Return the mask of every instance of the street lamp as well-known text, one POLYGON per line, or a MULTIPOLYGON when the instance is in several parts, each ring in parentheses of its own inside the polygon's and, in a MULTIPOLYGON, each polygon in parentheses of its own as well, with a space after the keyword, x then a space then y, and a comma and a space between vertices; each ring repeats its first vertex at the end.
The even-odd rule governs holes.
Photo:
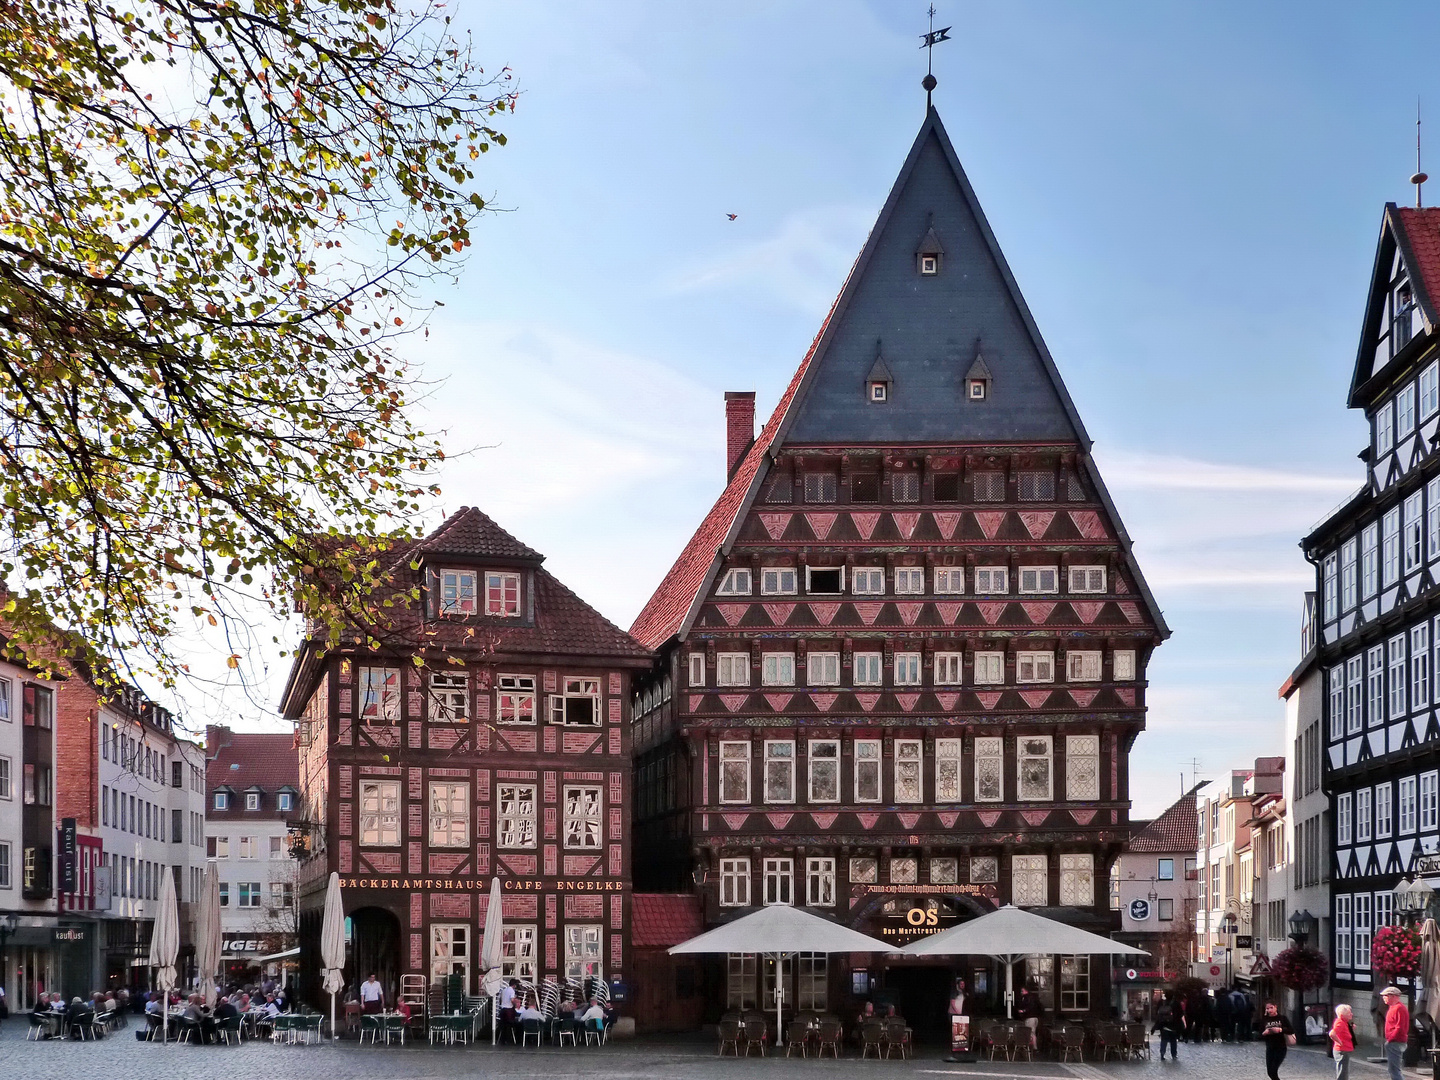
POLYGON ((1292 914, 1288 921, 1291 928, 1290 936, 1300 948, 1307 944, 1309 936, 1316 926, 1317 921, 1314 915, 1306 909, 1292 914))
POLYGON ((1238 930, 1238 922, 1235 914, 1227 912, 1223 917, 1221 923, 1221 930, 1228 938, 1226 949, 1226 987, 1233 985, 1232 961, 1234 942, 1234 937, 1238 930))
POLYGON ((1394 890, 1397 913, 1417 923, 1427 913, 1436 896, 1436 890, 1422 878, 1411 878, 1404 881, 1394 890))

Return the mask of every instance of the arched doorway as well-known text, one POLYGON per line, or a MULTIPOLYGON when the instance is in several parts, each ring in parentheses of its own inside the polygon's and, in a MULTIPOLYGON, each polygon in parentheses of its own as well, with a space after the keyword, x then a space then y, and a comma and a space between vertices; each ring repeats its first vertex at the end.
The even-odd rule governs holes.
POLYGON ((398 918, 388 910, 376 907, 366 907, 351 912, 349 918, 351 925, 351 946, 346 975, 347 988, 355 988, 373 972, 385 990, 387 1005, 398 1000, 401 973, 401 928, 398 918))

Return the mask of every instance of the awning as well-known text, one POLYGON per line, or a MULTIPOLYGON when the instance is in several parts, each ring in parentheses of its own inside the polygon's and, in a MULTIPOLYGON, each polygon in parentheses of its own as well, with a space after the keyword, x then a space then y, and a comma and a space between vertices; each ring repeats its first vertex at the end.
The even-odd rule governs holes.
POLYGON ((299 956, 301 951, 299 947, 295 947, 290 949, 256 958, 257 962, 265 962, 295 957, 299 956))
POLYGON ((902 951, 910 955, 980 955, 991 956, 1008 963, 1029 954, 1096 955, 1150 955, 1146 950, 1083 930, 1012 906, 1007 906, 906 945, 902 951))
POLYGON ((692 953, 758 953, 775 954, 864 952, 899 953, 896 947, 804 910, 788 906, 777 905, 760 909, 668 949, 671 954, 692 953))

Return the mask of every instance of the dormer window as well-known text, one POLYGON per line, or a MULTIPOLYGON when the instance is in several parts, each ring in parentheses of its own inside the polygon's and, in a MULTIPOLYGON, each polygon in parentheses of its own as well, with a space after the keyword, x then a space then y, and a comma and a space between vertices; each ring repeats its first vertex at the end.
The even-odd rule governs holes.
POLYGON ((245 811, 258 811, 261 807, 261 795, 259 791, 247 791, 245 794, 245 811))
POLYGON ((920 255, 920 271, 923 276, 931 276, 938 273, 939 265, 939 256, 931 254, 920 255))
POLYGON ((933 227, 929 227, 916 253, 918 271, 923 276, 934 276, 939 273, 943 256, 943 248, 933 227))
POLYGON ((873 402, 883 402, 887 400, 888 388, 885 382, 874 381, 869 384, 869 399, 873 402))
POLYGON ((521 614, 520 601, 520 575, 516 573, 490 572, 485 574, 485 615, 491 616, 519 618, 521 614))
POLYGON ((967 395, 970 400, 975 401, 981 401, 985 400, 987 392, 986 380, 980 379, 971 379, 967 381, 967 395))
POLYGON ((440 575, 440 613, 447 615, 475 615, 477 608, 477 572, 466 570, 441 570, 440 575))
POLYGON ((277 795, 277 810, 287 812, 293 810, 293 793, 282 789, 277 795))
POLYGON ((965 397, 972 402, 982 402, 988 399, 990 386, 992 378, 991 373, 981 354, 977 351, 975 359, 965 377, 965 397))
POLYGON ((866 378, 866 386, 867 400, 873 403, 883 403, 888 401, 890 397, 890 388, 893 378, 883 358, 880 344, 877 340, 877 348, 875 360, 866 378))
POLYGON ((225 811, 229 809, 229 796, 228 792, 216 790, 213 796, 213 809, 216 811, 225 811))

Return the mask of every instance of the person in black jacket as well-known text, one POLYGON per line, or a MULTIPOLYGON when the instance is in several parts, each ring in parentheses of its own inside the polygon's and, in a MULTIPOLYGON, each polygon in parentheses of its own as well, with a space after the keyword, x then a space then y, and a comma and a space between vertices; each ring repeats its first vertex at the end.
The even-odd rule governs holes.
POLYGON ((1178 1014, 1177 1004, 1171 993, 1167 992, 1155 1013, 1152 1033, 1158 1032, 1160 1036, 1160 1060, 1165 1060, 1167 1044, 1173 1060, 1178 1061, 1178 1042, 1181 1026, 1181 1019, 1178 1014))
POLYGON ((1278 1069, 1287 1056, 1289 1046, 1294 1044, 1296 1040, 1290 1020, 1279 1013, 1278 1006, 1273 1002, 1267 1002, 1261 1024, 1261 1037, 1266 1045, 1265 1057, 1268 1080, 1279 1080, 1278 1069))

